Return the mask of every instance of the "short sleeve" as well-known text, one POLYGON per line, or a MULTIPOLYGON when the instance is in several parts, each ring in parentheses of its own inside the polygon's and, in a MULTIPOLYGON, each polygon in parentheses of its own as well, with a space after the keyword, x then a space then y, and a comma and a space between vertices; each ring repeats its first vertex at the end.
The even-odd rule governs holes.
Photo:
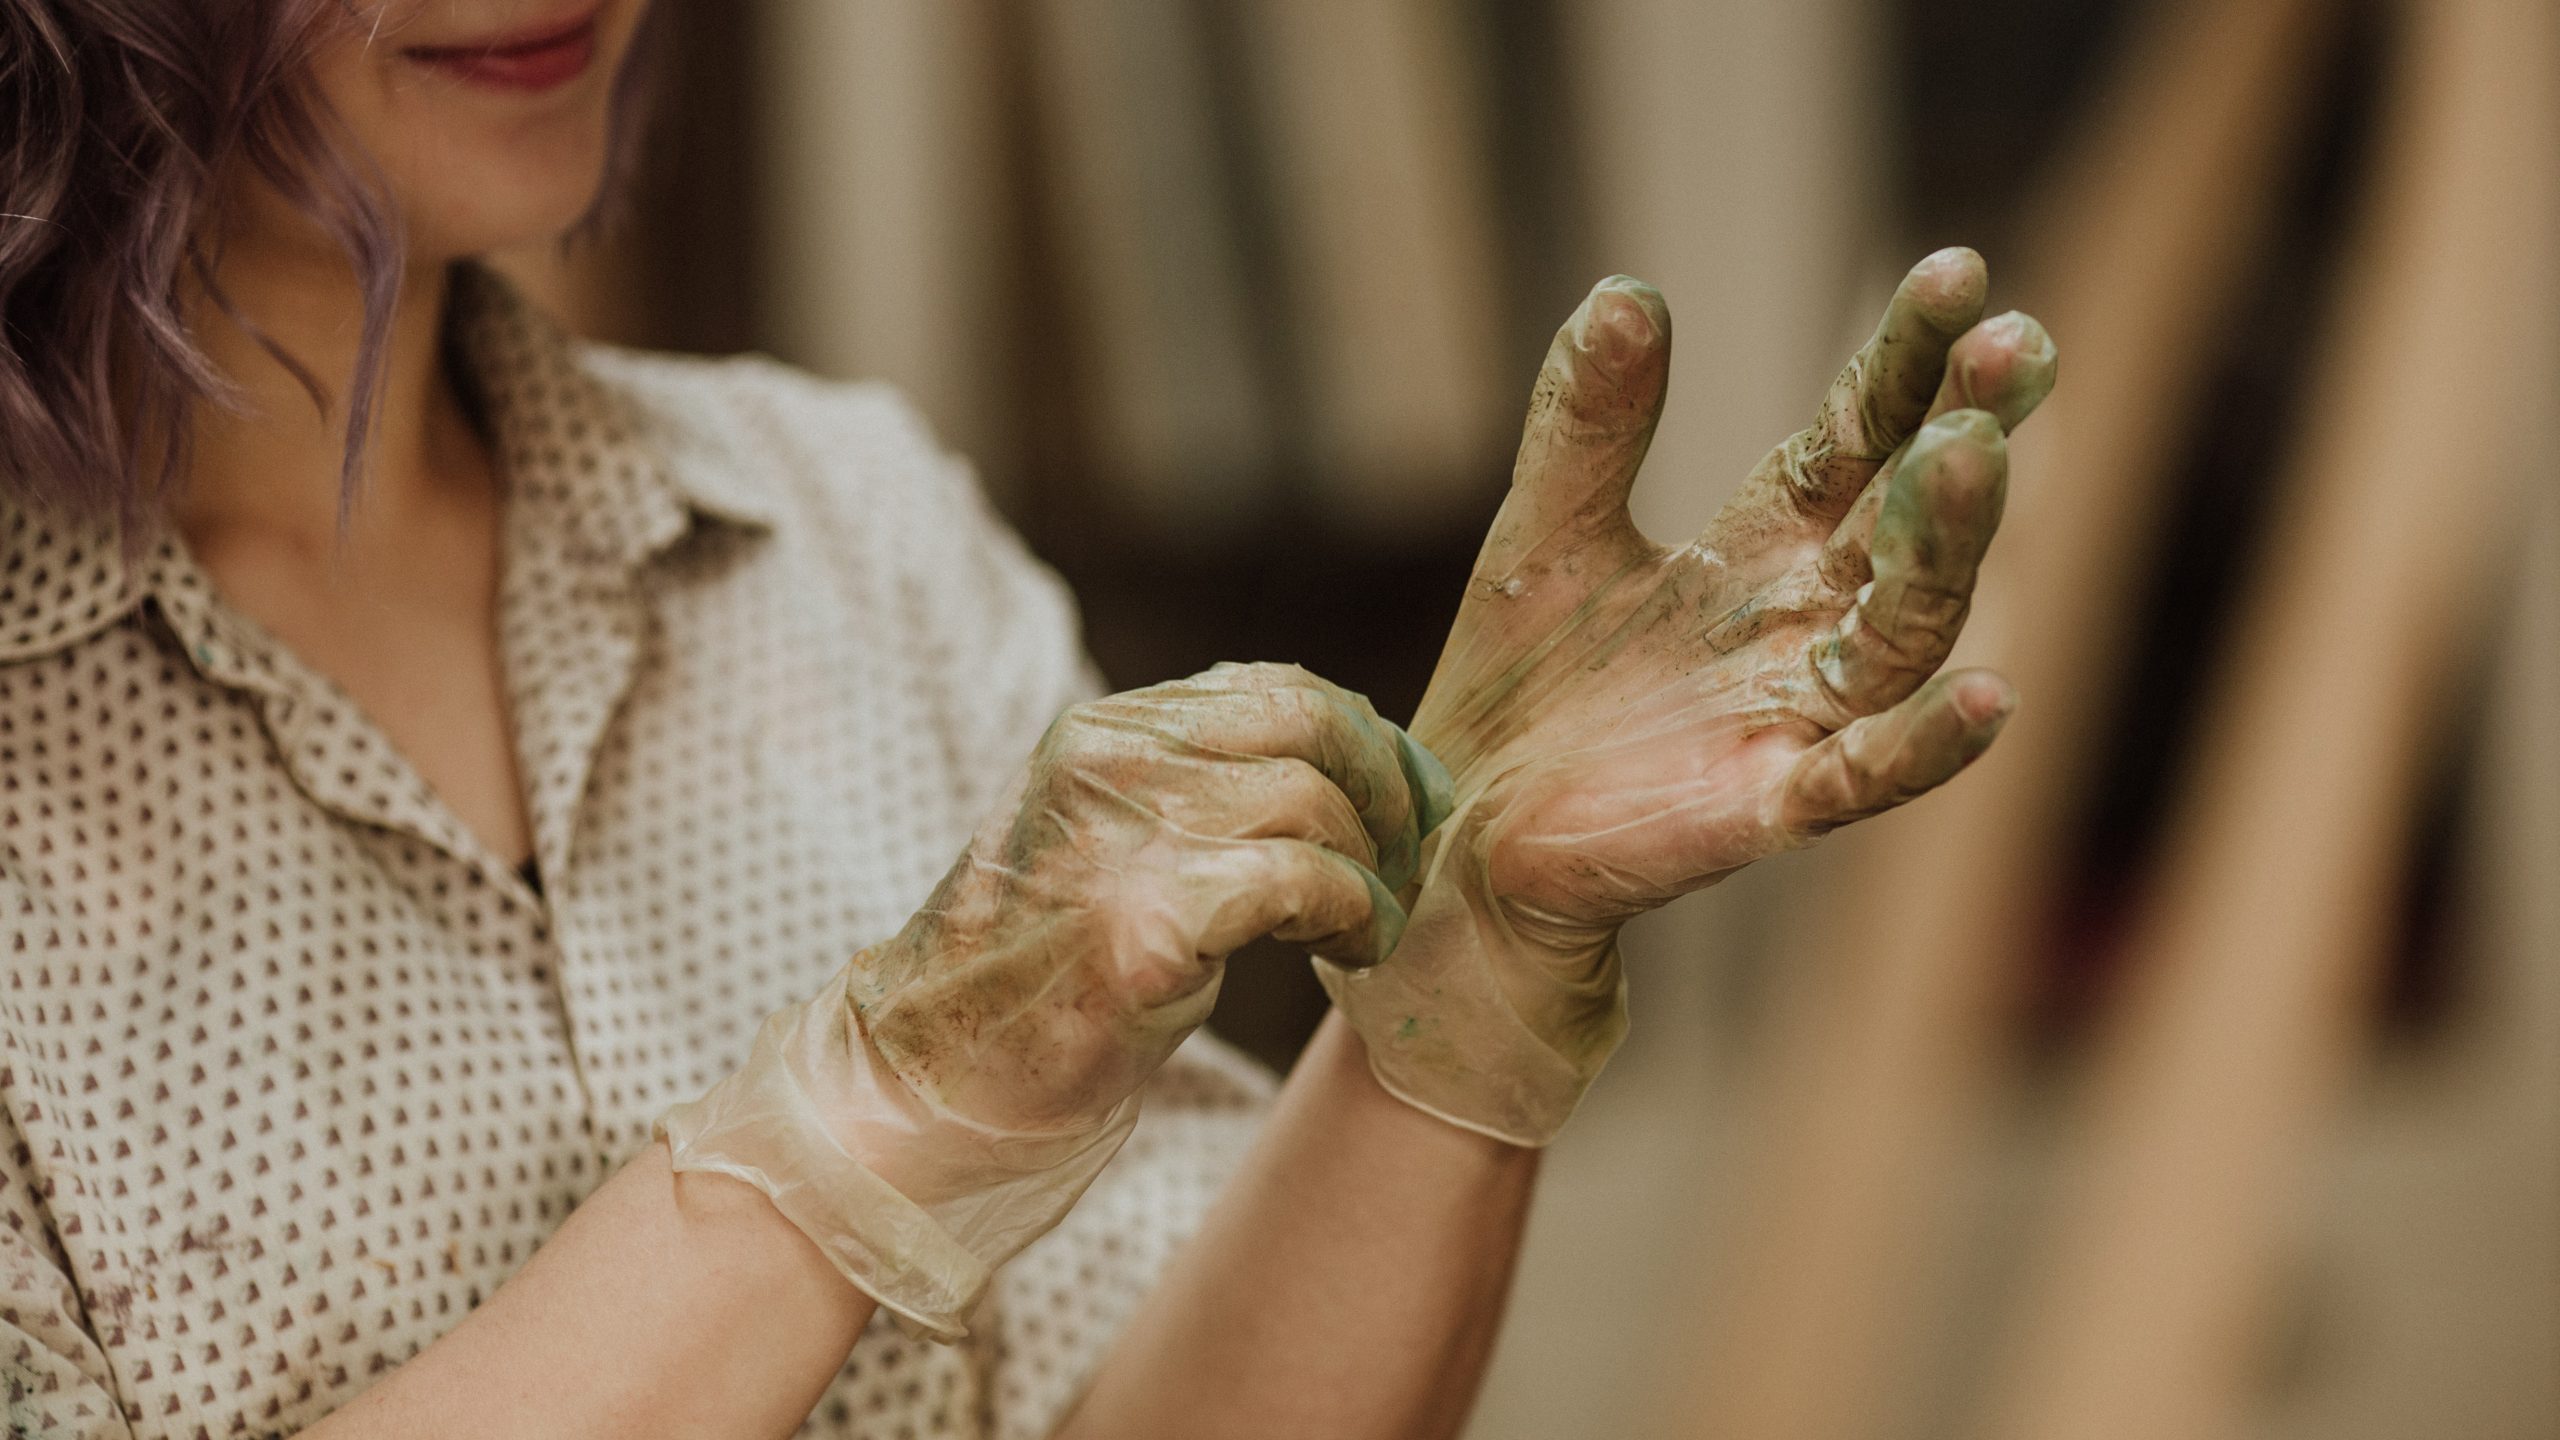
POLYGON ((892 385, 820 378, 757 355, 702 361, 590 347, 586 363, 624 396, 657 451, 682 473, 689 493, 744 495, 766 510, 822 574, 799 596, 830 607, 834 615, 811 633, 856 623, 900 689, 915 692, 956 784, 951 799, 970 825, 999 799, 1049 724, 1069 705, 1102 693, 1103 681, 1084 651, 1076 607, 1064 582, 1034 555, 991 505, 972 465, 944 447, 911 401, 892 385))
MULTIPOLYGON (((54 1440, 130 1440, 131 1432, 116 1401, 103 1352, 85 1325, 83 1307, 35 1188, 33 1159, 14 1118, 0 1106, 0 1405, 4 1405, 11 1435, 54 1440)), ((0 1093, 8 1087, 8 1056, 0 1053, 0 1093)))
MULTIPOLYGON (((815 789, 841 784, 894 826, 895 839, 877 852, 913 874, 884 890, 883 918, 905 914, 985 816, 999 810, 1045 731, 1065 708, 1102 692, 1068 589, 996 514, 970 465, 943 448, 914 407, 890 386, 822 380, 763 359, 687 362, 613 354, 600 359, 651 415, 690 492, 718 489, 748 498, 772 516, 765 574, 784 575, 793 653, 824 673, 791 672, 796 705, 782 750, 796 760, 848 751, 860 761, 812 767, 815 789)), ((1005 1267, 962 1352, 982 1387, 968 1402, 993 1440, 1025 1440, 1052 1432, 1181 1245, 1195 1232, 1253 1144, 1275 1088, 1271 1075, 1204 1032, 1193 1035, 1153 1078, 1134 1134, 1063 1223, 1005 1267)), ((866 1386, 920 1396, 921 1370, 953 1358, 939 1349, 920 1360, 893 1338, 872 1338, 855 1355, 866 1386)))
POLYGON ((893 408, 899 447, 908 453, 924 491, 909 557, 929 562, 906 570, 915 632, 931 648, 926 669, 939 678, 939 704, 965 794, 964 807, 973 817, 995 803, 1060 711, 1104 692, 1104 682, 1084 650, 1077 610, 1064 581, 1038 560, 989 503, 972 465, 941 447, 920 415, 893 391, 879 391, 893 408))

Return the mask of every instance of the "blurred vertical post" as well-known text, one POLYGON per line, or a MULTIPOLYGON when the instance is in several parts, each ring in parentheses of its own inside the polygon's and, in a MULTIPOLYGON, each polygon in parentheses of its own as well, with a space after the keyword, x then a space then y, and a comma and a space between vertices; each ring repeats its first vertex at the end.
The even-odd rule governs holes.
POLYGON ((2551 404, 2548 373, 2523 362, 2534 328, 2521 303, 2552 294, 2533 269, 2551 263, 2560 142, 2547 8, 2515 0, 2414 0, 2403 9, 2384 148, 2357 244, 2335 296, 2331 364, 2314 379, 2304 443, 2175 823, 2158 901, 2134 947, 2135 989, 2109 1034, 2054 1245, 2032 1284, 1989 1434, 2016 1440, 2203 1439, 2244 1434, 2265 1354, 2268 1293, 2314 1158, 2333 1129, 2369 1041, 2375 979, 2396 931, 2396 892, 2418 787, 2453 715, 2451 683, 2487 613, 2527 478, 2541 459, 2517 445, 2526 413, 2551 404))
POLYGON ((1022 0, 1033 44, 1044 167, 1068 294, 1064 308, 1085 350, 1072 362, 1089 374, 1098 449, 1132 521, 1159 525, 1168 536, 1211 540, 1252 523, 1271 490, 1280 437, 1277 401, 1253 322, 1252 279, 1218 141, 1224 122, 1200 15, 1183 0, 1022 0))
POLYGON ((1504 307, 1499 295, 1482 97, 1451 0, 1250 0, 1242 9, 1274 174, 1276 238, 1289 293, 1304 320, 1294 332, 1310 431, 1307 457, 1320 510, 1353 532, 1447 523, 1455 506, 1474 500, 1520 405, 1501 360, 1504 307))
MULTIPOLYGON (((2279 1282, 2279 1393, 2251 1432, 2256 1440, 2403 1440, 2407 1436, 2522 1437, 2560 1434, 2560 1169, 2560 949, 2560 739, 2560 486, 2533 486, 2508 539, 2514 567, 2482 635, 2495 637, 2494 660, 2479 677, 2485 709, 2470 753, 2445 867, 2449 910, 2421 924, 2430 964, 2444 975, 2424 1021, 2388 1037, 2309 1184, 2308 1217, 2279 1282)), ((2516 362, 2529 373, 2560 376, 2560 267, 2545 266, 2538 293, 2517 296, 2517 310, 2544 333, 2516 362)), ((2560 406, 2516 412, 2519 452, 2560 454, 2560 406)))
POLYGON ((1688 1433, 1765 1440, 1857 1440, 1891 1433, 1923 1404, 1929 1366, 1948 1364, 1952 1325, 1936 1322, 1954 1238, 1950 1183, 1978 1150, 2001 1098, 2001 1071, 2080 793, 2097 758, 2112 650, 2131 627, 2143 538, 2155 530, 2166 489, 2163 420, 2201 401, 2202 370, 2191 358, 2239 282, 2276 201, 2272 178, 2301 120, 2310 72, 2333 9, 2325 0, 2193 1, 2165 6, 2136 40, 2094 127, 2063 160, 2061 188, 2045 200, 2032 266, 1994 265, 1995 305, 2028 307, 2047 321, 2065 356, 2059 390, 2013 445, 2014 495, 1955 663, 1994 665, 2015 680, 2025 701, 1997 747, 1956 786, 1832 841, 1818 861, 1823 905, 1798 927, 1756 1074, 1743 1210, 1729 1243, 1688 1433))
POLYGON ((864 0, 859 5, 770 0, 762 8, 757 94, 768 169, 765 268, 760 290, 759 332, 780 357, 827 374, 889 380, 907 391, 954 449, 977 458, 994 477, 1011 477, 1017 447, 1003 390, 1007 246, 1017 239, 1009 226, 991 0, 864 0))
POLYGON ((1810 419, 1838 353, 1844 301, 1890 226, 1872 198, 1882 190, 1874 109, 1859 98, 1877 84, 1866 5, 1857 0, 1588 0, 1572 6, 1565 34, 1588 154, 1585 185, 1595 281, 1616 270, 1652 282, 1671 304, 1677 341, 1665 412, 1634 499, 1638 518, 1655 537, 1677 542, 1700 531, 1776 438, 1810 419))

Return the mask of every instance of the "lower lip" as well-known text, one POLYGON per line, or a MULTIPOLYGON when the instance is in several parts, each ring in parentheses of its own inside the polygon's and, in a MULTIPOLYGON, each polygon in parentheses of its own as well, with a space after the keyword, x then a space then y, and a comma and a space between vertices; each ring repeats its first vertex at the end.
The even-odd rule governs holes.
POLYGON ((533 45, 483 50, 449 49, 418 49, 404 52, 404 58, 456 80, 485 88, 521 92, 540 92, 561 86, 585 73, 595 58, 597 47, 596 21, 590 20, 575 29, 533 45))

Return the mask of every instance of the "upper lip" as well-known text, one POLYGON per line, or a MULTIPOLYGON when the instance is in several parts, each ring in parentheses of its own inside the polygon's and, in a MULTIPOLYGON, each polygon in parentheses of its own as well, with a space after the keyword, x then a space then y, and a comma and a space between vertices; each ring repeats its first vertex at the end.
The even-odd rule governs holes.
POLYGON ((430 57, 464 55, 484 55, 537 50, 569 41, 595 23, 603 8, 603 4, 590 4, 566 19, 460 41, 405 45, 402 53, 430 57))

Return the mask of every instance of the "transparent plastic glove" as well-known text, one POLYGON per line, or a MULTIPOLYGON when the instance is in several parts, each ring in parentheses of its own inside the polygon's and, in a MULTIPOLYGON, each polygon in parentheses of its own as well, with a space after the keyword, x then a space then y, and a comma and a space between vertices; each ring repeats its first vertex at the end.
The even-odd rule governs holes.
POLYGON ((1008 802, 980 830, 926 905, 893 939, 860 953, 814 1000, 771 1017, 739 1072, 658 1122, 679 1169, 726 1173, 762 1189, 852 1282, 928 1336, 956 1338, 996 1267, 1060 1220, 1131 1130, 1142 1084, 1212 1009, 1227 954, 1268 934, 1346 967, 1372 964, 1394 947, 1406 917, 1393 894, 1413 877, 1421 830, 1447 811, 1447 779, 1435 762, 1359 698, 1289 666, 1223 666, 1201 676, 1072 708, 1045 735, 1008 802))
POLYGON ((1375 1071, 1393 1093, 1452 1122, 1525 1146, 1550 1141, 1622 1036, 1626 1022, 1616 936, 1625 919, 1847 822, 1902 803, 1951 777, 1989 745, 2014 702, 2006 682, 1982 670, 1936 676, 1962 624, 1979 564, 2001 513, 2006 473, 2005 435, 2050 389, 2055 355, 2040 325, 2014 313, 1978 324, 1985 279, 1979 256, 1955 249, 1929 257, 1902 282, 1876 334, 1837 379, 1814 425, 1776 448, 1700 537, 1673 549, 1649 541, 1630 519, 1626 499, 1660 412, 1669 363, 1670 315, 1656 291, 1622 276, 1602 283, 1555 339, 1536 387, 1511 490, 1486 541, 1412 732, 1451 769, 1457 811, 1426 843, 1426 875, 1397 955, 1363 973, 1318 962, 1327 989, 1366 1041, 1375 1071))

